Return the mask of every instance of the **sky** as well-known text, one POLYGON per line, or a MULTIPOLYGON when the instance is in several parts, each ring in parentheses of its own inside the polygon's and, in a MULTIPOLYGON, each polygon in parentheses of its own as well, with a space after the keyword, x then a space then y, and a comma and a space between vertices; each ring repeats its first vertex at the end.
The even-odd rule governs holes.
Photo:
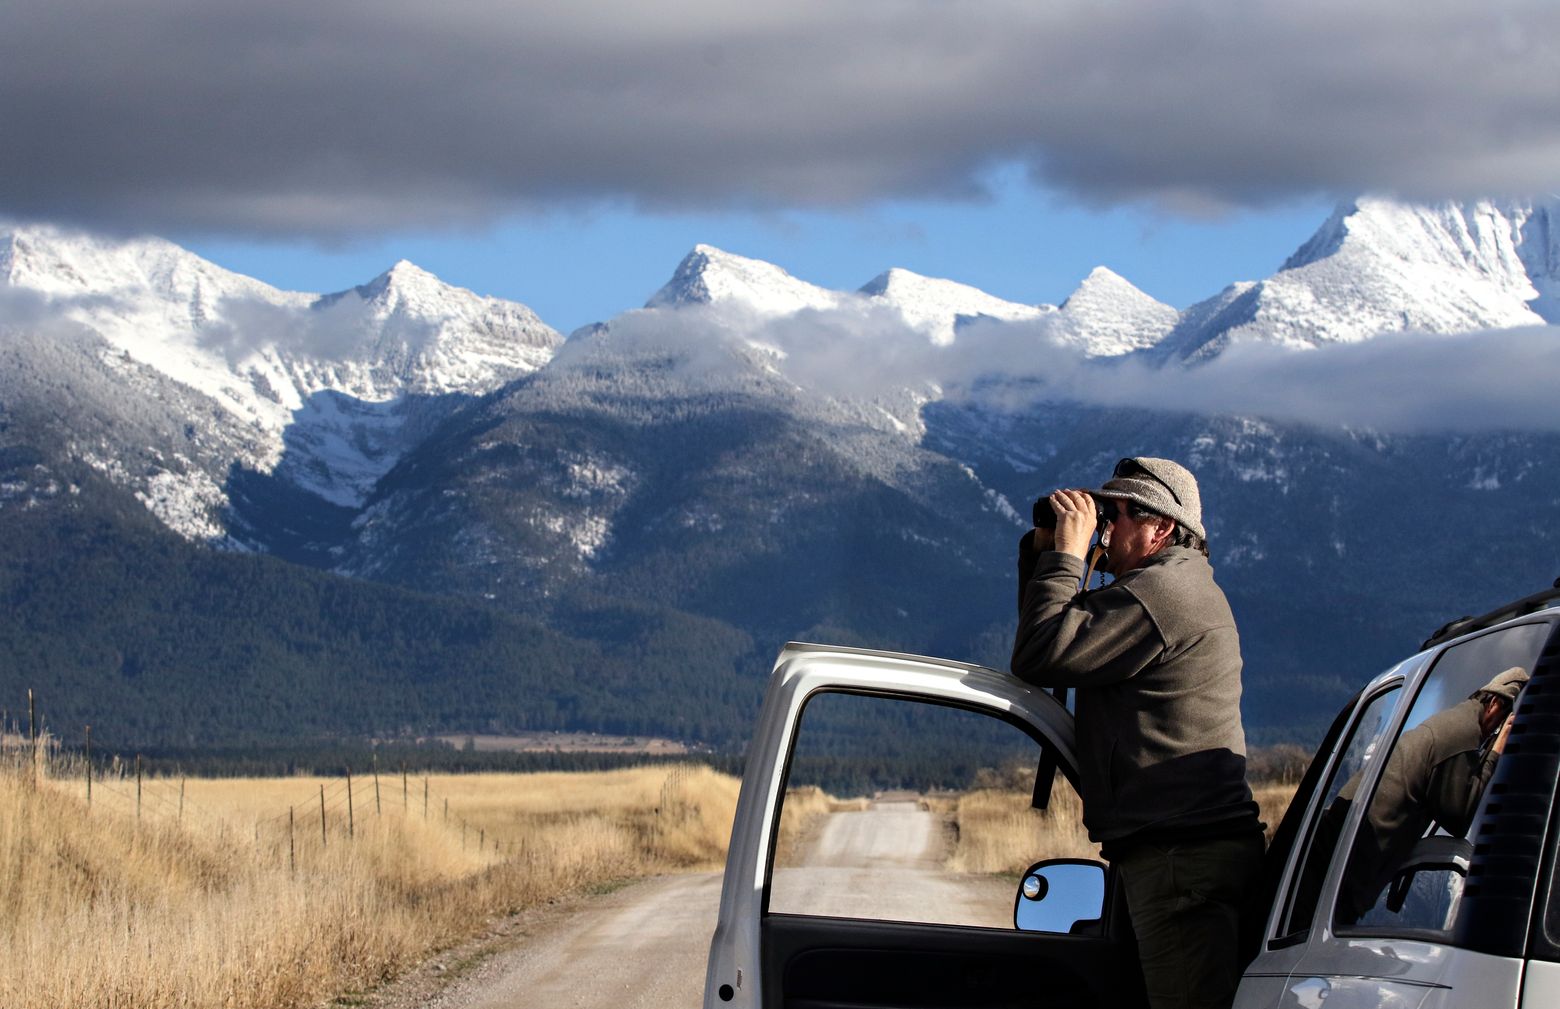
POLYGON ((521 0, 332 0, 54 0, 6 5, 0 27, 0 216, 169 237, 226 266, 287 288, 325 291, 362 283, 404 257, 463 287, 524 301, 563 332, 643 303, 699 241, 774 263, 817 285, 853 289, 892 266, 962 281, 1017 302, 1060 301, 1094 265, 1106 265, 1177 308, 1275 269, 1339 201, 1365 191, 1423 200, 1552 192, 1560 149, 1560 6, 1549 0, 1307 0, 883 0, 758 2, 589 0, 563 5, 521 0))

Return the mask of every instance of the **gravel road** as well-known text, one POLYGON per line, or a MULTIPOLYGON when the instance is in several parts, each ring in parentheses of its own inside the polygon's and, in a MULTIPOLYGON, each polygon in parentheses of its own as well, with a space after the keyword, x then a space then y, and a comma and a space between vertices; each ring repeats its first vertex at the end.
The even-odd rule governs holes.
MULTIPOLYGON (((393 1009, 696 1009, 701 1004, 705 962, 719 904, 720 875, 708 873, 656 878, 499 925, 480 953, 480 963, 445 983, 426 970, 375 1004, 393 1009)), ((778 870, 772 891, 772 910, 910 920, 938 920, 1005 927, 1011 924, 1012 886, 1005 882, 949 876, 940 867, 947 838, 937 818, 911 802, 878 802, 866 810, 831 814, 804 850, 797 867, 778 870)))

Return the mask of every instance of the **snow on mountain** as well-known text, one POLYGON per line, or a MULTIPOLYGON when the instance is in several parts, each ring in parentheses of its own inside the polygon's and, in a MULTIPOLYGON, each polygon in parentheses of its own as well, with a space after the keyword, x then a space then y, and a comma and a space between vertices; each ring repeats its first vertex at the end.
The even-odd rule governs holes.
POLYGON ((1560 202, 1486 201, 1413 205, 1373 197, 1342 206, 1272 277, 1253 285, 1230 289, 1189 311, 1161 347, 1166 356, 1192 360, 1206 359, 1233 342, 1260 340, 1300 348, 1364 340, 1384 332, 1413 331, 1453 333, 1539 324, 1560 318, 1560 227, 1560 202))
POLYGON ((1155 345, 1174 328, 1179 317, 1177 310, 1151 297, 1108 268, 1101 266, 1095 268, 1057 310, 1052 322, 1052 332, 1066 343, 1097 357, 1117 356, 1155 345))
POLYGON ((161 239, 111 240, 49 227, 17 229, 0 239, 0 275, 10 287, 44 294, 61 317, 88 327, 120 351, 187 386, 211 397, 244 422, 280 431, 286 420, 276 403, 256 394, 250 380, 235 373, 221 355, 199 347, 198 333, 222 322, 223 305, 234 301, 263 305, 278 311, 306 308, 310 296, 284 292, 221 268, 161 239))
POLYGON ((760 316, 782 316, 806 309, 830 309, 840 307, 850 296, 799 280, 774 264, 732 254, 708 245, 699 244, 682 260, 670 281, 647 301, 646 308, 665 308, 686 305, 735 303, 749 308, 760 316))
POLYGON ((482 296, 447 283, 403 259, 373 281, 349 291, 321 297, 310 307, 319 314, 347 313, 360 336, 345 356, 359 374, 338 375, 328 386, 375 399, 402 393, 428 395, 452 392, 484 392, 547 363, 562 339, 523 304, 482 296))
POLYGON ((950 280, 926 277, 901 268, 892 268, 860 288, 860 293, 875 301, 896 308, 910 326, 926 334, 937 345, 952 344, 960 324, 979 318, 986 318, 1004 321, 1021 321, 1039 318, 1056 311, 1055 306, 1019 304, 998 298, 976 288, 950 280))
MULTIPOLYGON (((363 287, 332 295, 287 292, 221 268, 161 238, 112 239, 45 226, 28 226, 0 235, 0 279, 11 288, 39 295, 49 318, 82 327, 105 341, 104 357, 122 356, 213 402, 196 423, 248 432, 224 441, 249 447, 223 464, 210 459, 202 472, 146 473, 137 492, 167 502, 183 480, 195 505, 161 508, 159 514, 192 515, 226 507, 227 499, 211 489, 226 480, 230 465, 281 476, 336 505, 355 506, 430 421, 420 403, 444 393, 482 394, 545 364, 563 339, 524 306, 457 288, 404 261, 363 287)), ((169 522, 190 536, 207 539, 211 517, 169 522)), ((147 446, 124 446, 131 455, 147 446)))

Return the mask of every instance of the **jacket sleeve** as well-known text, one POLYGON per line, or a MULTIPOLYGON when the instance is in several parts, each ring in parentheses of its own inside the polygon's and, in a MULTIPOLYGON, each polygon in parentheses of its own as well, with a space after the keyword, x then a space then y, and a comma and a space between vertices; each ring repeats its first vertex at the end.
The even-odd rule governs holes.
POLYGON ((1082 560, 1069 554, 1049 551, 1037 555, 1033 575, 1023 589, 1011 669, 1021 680, 1040 686, 1096 686, 1122 681, 1138 673, 1163 653, 1164 643, 1147 611, 1125 586, 1118 583, 1089 592, 1076 591, 1085 568, 1082 560))
POLYGON ((1032 530, 1025 533, 1019 541, 1017 594, 1018 611, 1022 614, 1025 595, 1027 587, 1034 574, 1040 555, 1034 545, 1034 535, 1032 530))
POLYGON ((1435 819, 1452 835, 1465 838, 1484 791, 1492 775, 1497 756, 1492 750, 1457 753, 1435 768, 1429 791, 1429 799, 1435 819))

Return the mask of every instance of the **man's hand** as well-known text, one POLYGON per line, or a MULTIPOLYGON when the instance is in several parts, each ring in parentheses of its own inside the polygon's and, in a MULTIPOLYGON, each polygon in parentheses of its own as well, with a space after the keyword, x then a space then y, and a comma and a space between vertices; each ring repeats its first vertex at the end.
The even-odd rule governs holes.
POLYGON ((1507 716, 1501 728, 1499 733, 1492 746, 1493 753, 1502 754, 1513 725, 1514 719, 1514 714, 1507 716))
MULTIPOLYGON (((1092 497, 1084 491, 1063 489, 1055 491, 1048 499, 1057 517, 1057 524, 1051 549, 1085 559, 1097 522, 1097 514, 1092 497)), ((1038 534, 1035 545, 1039 546, 1038 534)))

